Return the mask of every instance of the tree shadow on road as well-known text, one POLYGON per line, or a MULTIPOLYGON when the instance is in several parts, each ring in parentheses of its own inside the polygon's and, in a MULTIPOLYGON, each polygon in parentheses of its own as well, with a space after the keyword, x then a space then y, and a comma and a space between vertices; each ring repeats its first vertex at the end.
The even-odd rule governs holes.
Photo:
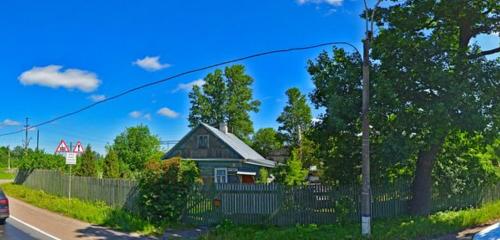
POLYGON ((109 239, 115 239, 136 240, 148 240, 159 239, 153 237, 145 236, 131 235, 129 234, 116 232, 99 226, 98 226, 93 225, 86 228, 77 230, 76 232, 79 233, 78 238, 104 239, 108 240, 109 239))

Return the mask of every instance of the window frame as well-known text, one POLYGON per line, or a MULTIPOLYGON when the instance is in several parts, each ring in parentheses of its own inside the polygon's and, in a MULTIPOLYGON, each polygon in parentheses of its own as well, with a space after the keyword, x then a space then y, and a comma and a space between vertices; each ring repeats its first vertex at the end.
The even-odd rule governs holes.
POLYGON ((214 168, 214 182, 217 183, 228 183, 228 169, 226 168, 214 168), (217 171, 219 170, 223 170, 225 173, 225 175, 221 175, 219 176, 224 176, 225 178, 225 182, 218 182, 218 178, 217 171))
POLYGON ((208 149, 209 147, 209 135, 203 134, 205 135, 198 135, 197 138, 197 148, 200 149, 208 149), (206 147, 200 147, 200 138, 202 137, 206 137, 207 141, 206 143, 206 147))

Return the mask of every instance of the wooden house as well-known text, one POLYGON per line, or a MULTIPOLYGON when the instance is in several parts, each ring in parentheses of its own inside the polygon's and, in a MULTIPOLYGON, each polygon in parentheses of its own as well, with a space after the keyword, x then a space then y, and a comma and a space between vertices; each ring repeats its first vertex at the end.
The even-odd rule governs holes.
POLYGON ((240 139, 233 134, 229 132, 226 124, 220 124, 218 129, 202 122, 188 133, 172 148, 164 155, 163 159, 168 159, 174 157, 179 157, 182 159, 187 159, 196 161, 203 179, 205 183, 255 183, 259 173, 259 168, 275 168, 275 161, 267 160, 240 139))

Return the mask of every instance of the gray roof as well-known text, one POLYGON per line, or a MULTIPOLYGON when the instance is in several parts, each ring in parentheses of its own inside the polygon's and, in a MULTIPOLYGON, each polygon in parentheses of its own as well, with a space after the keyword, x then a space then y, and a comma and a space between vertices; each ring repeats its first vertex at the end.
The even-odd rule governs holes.
POLYGON ((216 128, 204 123, 200 123, 209 130, 220 139, 223 141, 239 154, 242 157, 250 162, 274 167, 276 162, 266 159, 232 133, 225 133, 216 128))

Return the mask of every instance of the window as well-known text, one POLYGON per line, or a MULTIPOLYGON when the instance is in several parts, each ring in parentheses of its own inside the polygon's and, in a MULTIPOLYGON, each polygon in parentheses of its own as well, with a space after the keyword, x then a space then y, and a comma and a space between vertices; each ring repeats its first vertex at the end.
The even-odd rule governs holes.
POLYGON ((227 168, 215 168, 214 171, 214 182, 217 183, 227 183, 227 168))
POLYGON ((198 148, 208 148, 209 144, 209 136, 207 135, 199 135, 198 138, 198 148))

